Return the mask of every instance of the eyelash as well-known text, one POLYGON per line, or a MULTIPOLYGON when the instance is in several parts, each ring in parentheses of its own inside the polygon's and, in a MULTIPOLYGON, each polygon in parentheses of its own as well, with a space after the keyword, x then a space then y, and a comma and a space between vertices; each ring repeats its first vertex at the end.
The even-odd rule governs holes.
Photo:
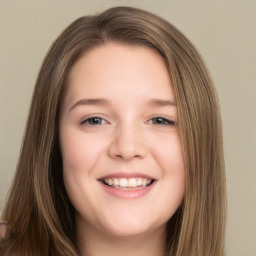
POLYGON ((102 125, 102 123, 103 119, 107 124, 107 121, 106 121, 102 118, 95 116, 96 117, 91 117, 82 121, 80 124, 85 125, 93 126, 97 126, 102 125), (95 120, 93 121, 98 120, 99 120, 102 122, 99 124, 95 123, 93 124, 89 123, 92 121, 95 120))
MULTIPOLYGON (((164 125, 169 125, 174 126, 175 124, 175 122, 174 121, 158 116, 160 117, 155 117, 149 120, 153 122, 151 123, 159 126, 164 125), (156 122, 160 121, 160 123, 158 123, 156 122)), ((149 123, 149 122, 150 121, 146 122, 149 123)))
MULTIPOLYGON (((91 117, 84 120, 79 124, 85 125, 94 126, 99 126, 107 123, 107 121, 102 118, 95 116, 96 117, 91 117), (96 120, 96 123, 89 123, 92 122, 96 120), (104 120, 106 122, 104 123, 102 123, 104 120), (100 120, 100 123, 97 123, 97 122, 99 122, 100 120)), ((169 125, 174 126, 176 123, 174 121, 158 116, 160 117, 155 117, 151 119, 148 121, 146 122, 149 123, 154 124, 160 126, 165 125, 169 125)))

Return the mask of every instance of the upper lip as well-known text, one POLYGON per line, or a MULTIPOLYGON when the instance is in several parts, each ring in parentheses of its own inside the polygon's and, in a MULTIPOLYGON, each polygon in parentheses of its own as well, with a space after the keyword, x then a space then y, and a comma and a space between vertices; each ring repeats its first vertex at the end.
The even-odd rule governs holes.
POLYGON ((110 178, 145 178, 153 180, 155 180, 157 179, 149 175, 144 173, 134 172, 113 172, 115 173, 111 173, 103 176, 98 179, 99 180, 110 178))

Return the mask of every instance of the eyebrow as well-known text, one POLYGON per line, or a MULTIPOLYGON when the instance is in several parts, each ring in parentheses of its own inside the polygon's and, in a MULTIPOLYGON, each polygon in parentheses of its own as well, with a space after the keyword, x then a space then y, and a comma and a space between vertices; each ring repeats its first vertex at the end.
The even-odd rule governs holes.
POLYGON ((168 106, 176 106, 176 105, 175 101, 169 100, 155 99, 151 99, 150 101, 149 99, 148 105, 151 106, 161 107, 168 106))
POLYGON ((76 102, 69 110, 70 111, 74 109, 76 107, 83 105, 107 105, 108 103, 108 101, 104 99, 100 98, 96 98, 98 99, 82 99, 76 102))
MULTIPOLYGON (((108 105, 109 103, 109 101, 105 99, 99 98, 95 98, 97 99, 82 99, 76 102, 69 110, 70 111, 79 106, 84 105, 108 105)), ((150 99, 147 104, 150 106, 155 107, 153 106, 157 107, 172 106, 176 106, 176 104, 175 102, 171 100, 155 99, 150 99)))

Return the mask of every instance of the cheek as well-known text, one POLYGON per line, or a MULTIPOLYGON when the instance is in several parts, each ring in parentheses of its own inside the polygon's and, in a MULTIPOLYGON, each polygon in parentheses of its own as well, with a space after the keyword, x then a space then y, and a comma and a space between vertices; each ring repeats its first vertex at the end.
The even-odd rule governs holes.
POLYGON ((161 165, 163 172, 164 175, 179 175, 179 173, 182 178, 184 175, 184 162, 182 149, 179 138, 177 134, 173 134, 170 138, 167 139, 162 141, 162 143, 157 146, 155 150, 155 155, 158 160, 159 165, 161 165))
POLYGON ((63 166, 64 172, 69 172, 71 171, 75 173, 88 174, 97 162, 98 158, 101 154, 103 147, 102 142, 92 136, 86 136, 83 132, 72 131, 67 131, 62 133, 61 140, 61 151, 63 162, 63 166))
POLYGON ((161 146, 155 152, 155 157, 162 171, 161 173, 163 182, 162 187, 163 203, 165 206, 169 205, 169 210, 172 214, 177 209, 181 202, 184 196, 185 192, 185 185, 186 181, 184 163, 183 154, 179 138, 178 136, 172 136, 170 139, 163 142, 161 146))
POLYGON ((183 196, 185 192, 185 171, 183 153, 180 142, 178 137, 176 137, 173 141, 173 143, 169 146, 169 150, 166 150, 165 161, 165 168, 164 166, 165 171, 165 175, 172 180, 173 180, 173 189, 177 191, 177 195, 178 194, 183 197, 183 196))
POLYGON ((76 198, 79 193, 80 188, 87 179, 89 171, 90 171, 92 162, 88 160, 93 156, 88 154, 93 152, 89 150, 89 145, 83 142, 80 135, 68 130, 61 133, 61 137, 60 139, 61 145, 61 149, 63 168, 63 176, 65 187, 70 199, 74 205, 75 201, 76 203, 76 198))
POLYGON ((62 159, 63 163, 63 177, 66 190, 70 200, 75 208, 79 212, 83 212, 83 204, 90 206, 89 209, 93 208, 93 202, 89 199, 94 197, 91 196, 91 191, 93 191, 96 182, 94 170, 97 163, 102 152, 103 148, 103 144, 92 136, 87 136, 82 132, 71 128, 64 131, 62 131, 60 139, 62 159))

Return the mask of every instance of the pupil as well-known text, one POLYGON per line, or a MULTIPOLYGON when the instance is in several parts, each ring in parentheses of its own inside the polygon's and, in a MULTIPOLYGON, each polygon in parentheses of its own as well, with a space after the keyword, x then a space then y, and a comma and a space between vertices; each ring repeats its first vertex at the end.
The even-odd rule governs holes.
POLYGON ((100 119, 98 118, 92 118, 90 121, 90 123, 95 125, 96 123, 96 125, 99 124, 100 124, 100 119))
POLYGON ((161 118, 156 118, 155 121, 156 124, 161 124, 165 121, 161 118))

